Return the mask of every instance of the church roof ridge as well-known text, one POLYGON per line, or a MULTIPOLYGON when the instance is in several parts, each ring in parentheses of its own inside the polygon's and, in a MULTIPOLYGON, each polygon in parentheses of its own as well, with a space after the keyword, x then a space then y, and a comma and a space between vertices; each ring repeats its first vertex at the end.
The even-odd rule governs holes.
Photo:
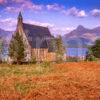
POLYGON ((37 25, 35 24, 27 23, 23 23, 23 24, 32 26, 44 28, 48 28, 48 26, 37 25))

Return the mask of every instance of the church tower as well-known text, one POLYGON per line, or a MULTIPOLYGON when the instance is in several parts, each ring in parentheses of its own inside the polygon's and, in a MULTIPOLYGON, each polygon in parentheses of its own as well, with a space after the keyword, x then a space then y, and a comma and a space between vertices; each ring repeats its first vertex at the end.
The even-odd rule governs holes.
POLYGON ((23 18, 21 12, 19 12, 18 19, 18 25, 21 25, 23 22, 23 18))
POLYGON ((22 36, 23 30, 23 18, 21 13, 20 11, 17 19, 17 25, 16 32, 19 32, 22 36))

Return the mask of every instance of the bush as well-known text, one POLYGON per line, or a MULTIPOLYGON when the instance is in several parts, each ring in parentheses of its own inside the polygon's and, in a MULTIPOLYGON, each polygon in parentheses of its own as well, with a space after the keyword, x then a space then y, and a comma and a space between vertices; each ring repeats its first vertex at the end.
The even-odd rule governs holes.
POLYGON ((47 68, 45 67, 50 67, 50 62, 44 61, 46 62, 42 62, 41 65, 41 67, 47 68))
POLYGON ((86 57, 86 61, 95 61, 96 60, 94 56, 92 55, 88 55, 88 57, 86 57))
POLYGON ((78 62, 80 60, 76 57, 70 57, 66 59, 68 60, 66 61, 71 62, 78 62))
POLYGON ((63 63, 65 61, 62 59, 58 59, 57 58, 56 63, 60 64, 58 63, 63 63))
POLYGON ((34 57, 33 56, 30 62, 32 64, 36 64, 36 58, 34 57))
POLYGON ((85 61, 96 61, 100 58, 96 58, 93 54, 93 52, 91 48, 92 47, 89 47, 87 52, 86 53, 86 57, 85 61))
POLYGON ((2 61, 0 58, 0 63, 1 65, 2 61))

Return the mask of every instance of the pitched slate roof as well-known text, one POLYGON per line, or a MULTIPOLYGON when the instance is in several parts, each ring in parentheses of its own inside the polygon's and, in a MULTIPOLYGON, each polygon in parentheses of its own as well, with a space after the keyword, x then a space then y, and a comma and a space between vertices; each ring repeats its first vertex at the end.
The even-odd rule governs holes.
POLYGON ((25 33, 32 48, 51 48, 49 46, 50 42, 49 44, 51 38, 53 38, 53 37, 50 33, 49 29, 46 27, 38 26, 29 24, 23 23, 23 29, 25 33))

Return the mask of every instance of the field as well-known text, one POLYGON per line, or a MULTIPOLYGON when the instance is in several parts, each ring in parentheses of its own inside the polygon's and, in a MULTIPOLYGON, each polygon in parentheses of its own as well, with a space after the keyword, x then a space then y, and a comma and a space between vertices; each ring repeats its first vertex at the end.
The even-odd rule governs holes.
POLYGON ((31 65, 33 64, 27 65, 13 65, 1 64, 0 67, 0 100, 100 100, 100 62, 70 62, 72 63, 53 64, 47 65, 49 66, 37 65, 31 65))

